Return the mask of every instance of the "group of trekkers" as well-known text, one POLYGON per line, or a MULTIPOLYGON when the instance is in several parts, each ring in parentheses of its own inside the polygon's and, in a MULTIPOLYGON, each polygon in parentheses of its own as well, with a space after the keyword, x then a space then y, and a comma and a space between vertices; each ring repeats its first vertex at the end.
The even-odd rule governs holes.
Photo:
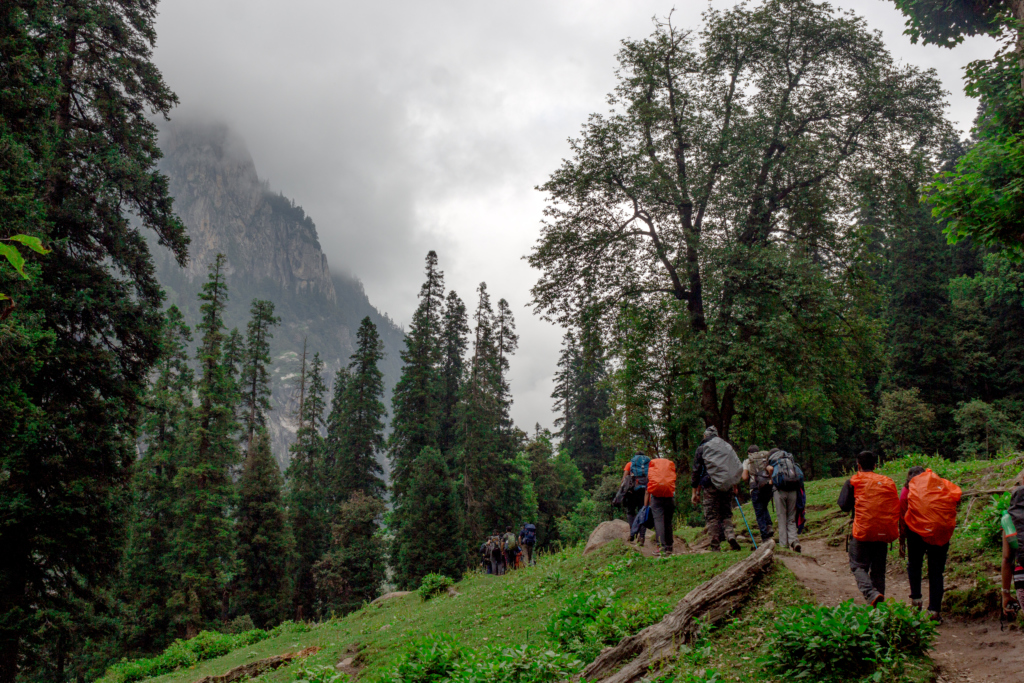
POLYGON ((504 535, 496 531, 479 547, 483 571, 487 574, 494 575, 504 575, 506 571, 528 565, 533 566, 535 562, 534 551, 537 540, 537 534, 536 525, 525 522, 518 533, 513 532, 512 526, 507 526, 504 535))

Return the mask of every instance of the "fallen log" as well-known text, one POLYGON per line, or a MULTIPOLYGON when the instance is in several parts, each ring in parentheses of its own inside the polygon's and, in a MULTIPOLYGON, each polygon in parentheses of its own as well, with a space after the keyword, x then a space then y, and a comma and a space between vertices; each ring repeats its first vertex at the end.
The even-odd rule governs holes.
POLYGON ((313 646, 297 652, 293 652, 274 656, 236 667, 230 670, 225 674, 217 676, 207 676, 197 680, 196 683, 230 683, 255 677, 287 664, 296 659, 301 659, 319 652, 319 647, 313 646))
POLYGON ((738 607, 753 585, 773 561, 775 542, 769 540, 748 557, 688 593, 662 621, 647 628, 635 635, 624 639, 616 646, 605 650, 582 672, 582 678, 591 683, 632 683, 643 677, 652 665, 676 655, 680 645, 692 640, 699 627, 698 618, 714 623, 738 607))

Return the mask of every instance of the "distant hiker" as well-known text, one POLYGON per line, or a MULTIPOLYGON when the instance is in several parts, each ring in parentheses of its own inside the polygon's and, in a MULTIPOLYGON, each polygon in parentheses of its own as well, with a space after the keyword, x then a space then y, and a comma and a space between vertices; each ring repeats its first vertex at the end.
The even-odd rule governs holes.
POLYGON ((939 621, 944 590, 944 572, 951 538, 956 526, 957 510, 962 494, 960 487, 936 475, 932 470, 921 467, 913 467, 908 471, 906 484, 900 494, 900 557, 906 556, 912 606, 922 609, 922 571, 925 555, 928 559, 929 597, 928 611, 935 620, 939 621))
POLYGON ((490 555, 490 559, 492 574, 502 576, 505 572, 503 553, 499 536, 496 531, 489 539, 488 544, 490 555))
POLYGON ((502 537, 502 544, 504 555, 505 564, 508 569, 515 569, 516 557, 518 549, 517 536, 513 531, 511 526, 507 526, 505 534, 502 537))
POLYGON ((519 541, 525 552, 526 558, 526 564, 534 567, 535 563, 534 551, 536 543, 537 534, 535 525, 531 523, 525 523, 519 534, 519 541))
POLYGON ((479 547, 479 552, 481 556, 482 566, 485 573, 489 575, 492 573, 490 561, 490 549, 486 541, 479 547))
POLYGON ((769 452, 767 468, 772 479, 774 501, 779 531, 779 542, 781 546, 790 548, 796 552, 801 552, 798 536, 798 509, 801 491, 804 487, 804 475, 791 454, 775 447, 769 452))
MULTIPOLYGON (((627 520, 632 530, 636 515, 639 509, 643 507, 647 490, 648 476, 648 471, 650 460, 648 456, 638 453, 631 458, 624 468, 623 480, 620 486, 622 494, 622 504, 625 508, 627 513, 627 520)), ((642 525, 636 537, 631 533, 629 537, 629 542, 637 541, 639 547, 645 544, 646 527, 642 525)))
POLYGON ((1000 519, 1003 530, 1003 545, 1001 574, 1002 606, 1003 618, 1014 619, 1021 610, 1021 601, 1024 596, 1024 550, 1019 541, 1024 533, 1024 486, 1019 486, 1013 490, 1009 507, 1000 519))
POLYGON ((857 473, 844 483, 837 503, 842 511, 853 512, 852 538, 848 540, 849 563, 859 588, 868 604, 875 606, 884 600, 886 563, 889 544, 899 538, 900 502, 895 483, 892 479, 874 472, 878 457, 873 452, 863 451, 857 457, 857 473))
POLYGON ((735 551, 740 549, 732 524, 732 499, 738 492, 738 485, 742 477, 742 465, 732 447, 718 436, 717 430, 713 425, 705 430, 702 441, 696 450, 692 468, 691 484, 693 491, 691 499, 694 505, 701 502, 711 543, 708 550, 719 552, 721 543, 724 538, 735 551))
MULTIPOLYGON (((644 503, 650 506, 654 518, 655 530, 660 547, 655 553, 656 557, 660 556, 664 557, 671 556, 673 551, 674 539, 673 527, 674 499, 677 478, 675 464, 672 460, 658 457, 650 460, 648 464, 646 493, 644 503)), ((642 530, 639 535, 644 536, 642 530)))
POLYGON ((761 451, 757 445, 750 445, 748 449, 748 458, 742 462, 742 480, 748 482, 750 487, 750 498, 763 543, 769 540, 773 537, 772 522, 769 507, 773 493, 771 477, 768 471, 768 451, 761 451))

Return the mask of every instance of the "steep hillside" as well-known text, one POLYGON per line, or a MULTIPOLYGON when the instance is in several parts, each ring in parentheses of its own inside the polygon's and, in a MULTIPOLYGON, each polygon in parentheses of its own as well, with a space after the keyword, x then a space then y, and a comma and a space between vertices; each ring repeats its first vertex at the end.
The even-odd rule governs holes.
POLYGON ((356 277, 331 272, 311 218, 291 200, 270 190, 269 184, 259 176, 244 142, 223 124, 190 122, 169 124, 162 132, 161 145, 165 155, 160 168, 168 175, 176 211, 187 226, 191 241, 189 265, 180 269, 165 250, 155 247, 158 276, 172 302, 182 308, 191 325, 198 319, 199 306, 197 296, 215 254, 226 254, 230 301, 226 316, 227 325, 244 331, 252 298, 272 300, 283 323, 275 330, 272 351, 275 362, 270 426, 276 459, 284 468, 295 429, 291 414, 295 407, 291 380, 297 372, 304 339, 310 353, 319 352, 326 365, 328 386, 354 349, 355 332, 360 320, 368 315, 378 327, 387 355, 383 365, 387 402, 400 370, 400 350, 404 332, 372 305, 356 277))

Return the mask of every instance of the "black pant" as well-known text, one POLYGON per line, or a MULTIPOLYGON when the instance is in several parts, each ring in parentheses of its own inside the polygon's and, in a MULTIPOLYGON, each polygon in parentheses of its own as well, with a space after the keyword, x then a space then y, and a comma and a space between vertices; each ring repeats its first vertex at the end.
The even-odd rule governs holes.
POLYGON ((759 489, 755 487, 750 489, 750 496, 752 505, 763 542, 770 540, 773 534, 772 527, 772 522, 769 507, 773 499, 773 493, 771 485, 759 489))
MULTIPOLYGON (((632 491, 626 494, 624 501, 627 513, 627 520, 631 529, 637 512, 644 506, 645 490, 641 489, 632 491)), ((638 536, 641 540, 645 539, 646 527, 641 525, 638 536)))
POLYGON ((875 541, 860 541, 852 538, 849 543, 849 563, 859 588, 868 604, 873 602, 877 596, 885 593, 885 575, 888 547, 887 543, 875 541))
POLYGON ((920 535, 907 529, 907 568, 912 600, 920 600, 922 596, 922 572, 924 557, 928 556, 929 602, 928 609, 939 614, 944 592, 944 570, 947 559, 949 544, 938 546, 929 544, 922 539, 920 535))
POLYGON ((665 497, 651 496, 651 508, 654 519, 656 533, 662 549, 667 552, 672 552, 674 539, 672 522, 674 511, 674 497, 665 497))

